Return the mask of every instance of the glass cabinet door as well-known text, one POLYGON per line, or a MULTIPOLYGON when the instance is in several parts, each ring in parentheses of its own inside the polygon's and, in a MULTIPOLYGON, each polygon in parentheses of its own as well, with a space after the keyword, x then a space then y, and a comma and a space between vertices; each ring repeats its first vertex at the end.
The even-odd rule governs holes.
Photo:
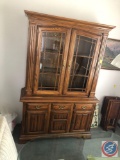
POLYGON ((69 54, 67 66, 66 75, 64 89, 64 94, 73 95, 73 94, 80 95, 88 95, 92 82, 92 80, 96 63, 94 54, 99 47, 99 40, 98 36, 94 36, 91 34, 82 32, 82 31, 73 30, 72 34, 71 43, 75 45, 70 45, 70 49, 69 54))
POLYGON ((39 32, 37 40, 37 47, 36 55, 37 53, 35 73, 34 84, 34 93, 37 94, 60 94, 62 93, 63 79, 65 72, 66 63, 68 51, 68 47, 70 36, 70 30, 69 30, 62 28, 39 28, 38 30, 39 32))

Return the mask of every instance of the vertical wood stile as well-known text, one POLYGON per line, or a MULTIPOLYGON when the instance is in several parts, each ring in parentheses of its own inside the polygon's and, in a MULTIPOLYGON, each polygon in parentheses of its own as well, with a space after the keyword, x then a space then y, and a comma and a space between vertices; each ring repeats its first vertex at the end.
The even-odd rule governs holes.
POLYGON ((93 81, 91 90, 90 95, 90 97, 94 97, 95 95, 95 91, 97 83, 99 73, 101 66, 102 63, 101 62, 103 59, 104 54, 106 46, 106 42, 107 40, 108 34, 103 34, 102 38, 101 36, 101 42, 102 40, 101 44, 99 56, 97 64, 95 73, 93 81))
POLYGON ((27 95, 31 95, 32 93, 33 76, 34 69, 35 57, 35 52, 36 36, 36 25, 34 24, 30 24, 29 29, 29 37, 28 48, 27 53, 28 51, 27 56, 27 63, 26 78, 26 93, 27 95))

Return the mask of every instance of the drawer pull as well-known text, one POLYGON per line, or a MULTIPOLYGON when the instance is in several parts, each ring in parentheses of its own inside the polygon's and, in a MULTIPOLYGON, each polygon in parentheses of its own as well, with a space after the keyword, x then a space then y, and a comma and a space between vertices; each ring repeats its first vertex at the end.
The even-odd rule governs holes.
POLYGON ((82 106, 82 109, 86 109, 87 107, 86 106, 82 106))
POLYGON ((36 109, 40 109, 42 107, 40 106, 36 106, 36 109))
POLYGON ((65 106, 59 106, 59 109, 64 109, 65 106))

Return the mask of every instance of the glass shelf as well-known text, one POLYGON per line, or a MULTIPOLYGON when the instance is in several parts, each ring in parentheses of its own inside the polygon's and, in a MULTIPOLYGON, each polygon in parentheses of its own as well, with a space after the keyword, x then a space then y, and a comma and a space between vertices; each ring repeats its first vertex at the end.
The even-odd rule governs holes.
MULTIPOLYGON (((80 55, 80 52, 77 56, 77 57, 86 58, 90 58, 90 59, 94 57, 84 56, 84 53, 81 53, 80 55)), ((76 55, 77 54, 72 55, 75 57, 76 55)))
POLYGON ((89 76, 79 74, 75 74, 75 75, 74 75, 73 74, 69 76, 73 76, 83 77, 87 77, 89 76))

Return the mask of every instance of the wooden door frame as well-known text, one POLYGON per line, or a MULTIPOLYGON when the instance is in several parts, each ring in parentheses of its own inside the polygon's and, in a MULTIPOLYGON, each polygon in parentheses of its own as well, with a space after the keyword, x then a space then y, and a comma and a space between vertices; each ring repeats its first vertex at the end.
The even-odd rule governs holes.
POLYGON ((64 82, 63 93, 64 95, 73 96, 71 95, 78 96, 85 96, 87 97, 90 93, 90 91, 94 75, 95 71, 95 68, 97 64, 96 58, 97 59, 99 54, 100 48, 100 43, 101 37, 100 35, 96 35, 91 33, 86 33, 85 31, 73 29, 71 34, 70 49, 68 54, 68 58, 66 72, 66 76, 64 81, 65 83, 64 82), (70 78, 70 74, 71 68, 74 52, 75 42, 77 34, 81 35, 82 36, 87 36, 89 38, 94 38, 96 40, 96 44, 95 49, 92 61, 90 72, 89 72, 90 74, 88 78, 88 80, 86 86, 87 90, 86 88, 85 92, 77 91, 79 92, 72 91, 68 91, 68 87, 70 78), (97 54, 94 54, 96 53, 97 51, 97 54))
POLYGON ((36 47, 36 58, 35 71, 34 75, 33 90, 33 94, 36 95, 44 95, 42 94, 47 95, 45 94, 50 95, 58 95, 62 94, 62 89, 65 72, 67 59, 69 45, 71 29, 69 29, 61 27, 39 27, 38 30, 38 39, 36 47), (43 31, 50 32, 61 32, 66 33, 65 43, 65 47, 63 53, 63 60, 64 60, 61 69, 62 67, 61 71, 60 78, 58 86, 58 91, 53 91, 41 90, 43 91, 38 90, 38 86, 39 74, 39 68, 41 53, 40 49, 41 47, 42 33, 43 31))
MULTIPOLYGON (((75 110, 74 109, 73 114, 71 125, 70 132, 80 132, 84 130, 74 130, 74 126, 76 117, 78 115, 83 115, 84 114, 85 115, 86 113, 88 119, 88 115, 92 117, 90 117, 92 122, 93 113, 94 114, 93 110, 90 111, 90 110, 83 111, 79 110, 75 110)), ((86 121, 87 125, 86 123, 88 129, 88 126, 90 128, 89 124, 90 125, 91 125, 90 121, 89 123, 87 122, 86 121)), ((86 126, 84 131, 88 131, 86 129, 86 126)))
POLYGON ((41 115, 43 112, 45 115, 45 120, 46 120, 49 113, 49 112, 44 110, 40 111, 42 110, 37 111, 27 110, 26 117, 27 115, 27 119, 26 123, 27 121, 26 133, 29 134, 40 134, 47 133, 48 129, 48 124, 47 126, 48 122, 47 122, 45 126, 44 124, 44 130, 39 132, 31 132, 29 131, 30 125, 30 119, 31 115, 35 113, 36 114, 41 115))

